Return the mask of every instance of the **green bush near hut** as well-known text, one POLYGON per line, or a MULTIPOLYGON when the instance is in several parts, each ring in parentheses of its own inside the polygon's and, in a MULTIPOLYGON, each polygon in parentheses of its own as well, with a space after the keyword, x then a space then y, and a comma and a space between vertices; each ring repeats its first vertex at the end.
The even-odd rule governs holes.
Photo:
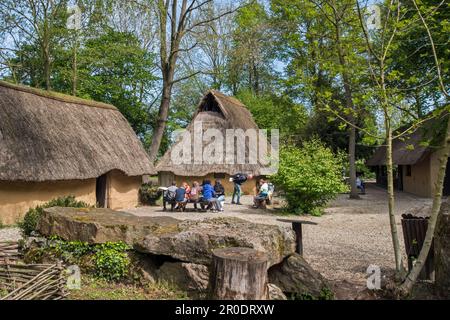
POLYGON ((155 206, 157 201, 160 199, 163 193, 159 188, 158 186, 153 184, 154 183, 146 183, 141 186, 139 190, 139 199, 141 204, 146 205, 155 206))
POLYGON ((56 206, 61 207, 65 207, 86 208, 91 207, 86 203, 81 201, 77 201, 74 196, 67 196, 65 197, 60 197, 52 200, 44 204, 28 210, 23 219, 23 221, 19 222, 18 225, 22 232, 23 236, 30 236, 32 232, 37 230, 37 225, 40 218, 45 208, 55 207, 56 206))
POLYGON ((344 192, 348 191, 348 187, 344 184, 342 179, 343 157, 334 153, 319 140, 314 139, 303 143, 301 147, 291 146, 282 147, 280 151, 280 166, 277 174, 272 177, 272 181, 283 190, 284 190, 289 212, 296 214, 305 214, 320 215, 324 207, 328 201, 336 197, 338 193, 344 192))

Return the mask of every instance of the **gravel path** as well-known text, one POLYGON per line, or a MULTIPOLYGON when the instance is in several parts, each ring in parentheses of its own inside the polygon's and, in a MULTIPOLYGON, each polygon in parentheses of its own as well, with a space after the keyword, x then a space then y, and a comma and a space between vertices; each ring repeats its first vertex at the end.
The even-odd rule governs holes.
POLYGON ((0 242, 13 241, 17 241, 21 239, 22 237, 19 228, 4 228, 0 229, 0 242))
MULTIPOLYGON (((366 268, 372 264, 380 266, 383 274, 391 274, 395 266, 390 231, 385 190, 369 184, 366 195, 362 196, 362 200, 349 200, 347 195, 341 195, 329 205, 322 217, 297 217, 301 219, 317 222, 317 226, 307 225, 303 226, 304 252, 305 259, 328 279, 334 282, 348 282, 363 287, 366 281, 366 268)), ((244 205, 240 206, 226 204, 224 213, 170 212, 163 212, 161 208, 149 207, 144 207, 128 210, 128 212, 141 216, 160 216, 165 215, 180 219, 202 219, 213 216, 220 216, 237 217, 257 223, 280 225, 287 225, 276 220, 283 217, 274 214, 269 211, 251 209, 252 198, 247 196, 242 199, 244 205)), ((431 199, 420 198, 404 193, 397 193, 396 210, 398 216, 406 212, 431 204, 431 199)), ((400 236, 402 238, 400 216, 397 221, 400 236)), ((403 239, 400 238, 401 243, 403 252, 403 239)))

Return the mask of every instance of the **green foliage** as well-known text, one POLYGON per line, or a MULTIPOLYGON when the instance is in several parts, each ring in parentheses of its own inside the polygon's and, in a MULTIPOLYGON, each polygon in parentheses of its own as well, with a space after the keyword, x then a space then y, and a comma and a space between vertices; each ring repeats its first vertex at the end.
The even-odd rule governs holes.
POLYGON ((90 244, 86 242, 78 241, 65 241, 55 236, 48 238, 47 245, 32 252, 27 254, 28 261, 36 263, 39 262, 44 258, 56 258, 61 259, 67 263, 79 265, 85 272, 91 272, 99 278, 107 280, 115 281, 123 279, 129 274, 130 268, 130 259, 127 253, 131 248, 126 244, 122 242, 108 242, 101 244, 90 244))
POLYGON ((142 185, 139 190, 139 195, 140 203, 146 205, 156 205, 156 201, 160 199, 162 195, 162 191, 161 190, 160 191, 158 186, 157 186, 152 183, 148 183, 142 185))
POLYGON ((300 133, 304 128, 307 118, 307 113, 304 106, 293 102, 289 97, 285 96, 278 97, 272 94, 264 94, 256 95, 250 90, 241 90, 237 96, 238 99, 249 108, 259 128, 268 130, 273 129, 279 129, 281 137, 284 138, 300 133))
POLYGON ((327 287, 323 287, 320 292, 319 296, 312 296, 314 295, 307 293, 298 294, 293 294, 288 297, 292 300, 334 300, 334 293, 327 287))
POLYGON ((122 242, 106 242, 108 243, 101 244, 94 246, 94 251, 95 253, 93 258, 95 267, 95 274, 100 278, 108 280, 119 280, 127 275, 129 270, 130 264, 130 260, 126 252, 130 247, 126 244, 122 242))
POLYGON ((356 161, 356 169, 357 173, 360 173, 363 179, 374 179, 376 175, 375 176, 375 172, 371 171, 366 165, 364 160, 362 159, 360 159, 356 161))
POLYGON ((273 182, 281 188, 285 192, 289 210, 296 214, 307 214, 320 215, 325 204, 339 193, 347 191, 347 188, 342 180, 343 161, 342 156, 335 154, 321 142, 314 138, 313 140, 303 143, 301 149, 294 146, 286 146, 281 148, 280 153, 280 166, 277 174, 272 177, 273 182))
POLYGON ((60 197, 52 200, 42 205, 38 206, 34 208, 30 208, 25 215, 23 221, 19 222, 18 225, 22 232, 26 236, 30 236, 32 232, 36 230, 38 222, 45 208, 55 207, 56 206, 61 207, 65 207, 86 208, 90 206, 84 202, 77 201, 74 196, 67 196, 65 197, 60 197))
POLYGON ((132 283, 114 282, 85 275, 82 279, 83 290, 72 290, 68 298, 71 300, 168 300, 185 300, 189 298, 186 292, 182 291, 173 285, 166 282, 160 281, 148 283, 141 287, 132 283))

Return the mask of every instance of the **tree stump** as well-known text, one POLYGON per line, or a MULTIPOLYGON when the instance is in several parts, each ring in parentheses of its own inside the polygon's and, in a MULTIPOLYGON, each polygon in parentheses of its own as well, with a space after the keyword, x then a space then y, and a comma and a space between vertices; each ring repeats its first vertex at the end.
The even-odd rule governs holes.
POLYGON ((213 254, 212 267, 210 275, 210 282, 211 298, 219 300, 261 300, 268 299, 267 280, 267 275, 268 259, 266 254, 249 248, 227 248, 213 250, 213 254))

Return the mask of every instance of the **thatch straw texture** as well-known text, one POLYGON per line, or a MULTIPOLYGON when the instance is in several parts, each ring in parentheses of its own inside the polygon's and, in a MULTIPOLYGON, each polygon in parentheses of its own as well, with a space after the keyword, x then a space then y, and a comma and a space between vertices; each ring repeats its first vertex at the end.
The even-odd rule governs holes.
POLYGON ((80 180, 98 177, 114 169, 120 170, 129 176, 136 176, 155 173, 150 160, 137 137, 125 118, 114 106, 37 89, 0 82, 0 180, 9 181, 33 181, 80 180))
MULTIPOLYGON (((439 136, 439 131, 445 126, 442 126, 443 121, 448 121, 448 113, 435 118, 432 118, 423 123, 423 125, 414 131, 399 138, 393 140, 393 165, 413 165, 422 161, 431 153, 440 148, 442 144, 441 140, 436 140, 439 136)), ((386 146, 382 146, 377 149, 372 158, 367 161, 367 165, 371 166, 386 165, 386 146)), ((405 130, 410 126, 405 126, 396 131, 396 134, 405 130)))
MULTIPOLYGON (((227 129, 241 129, 245 131, 248 129, 258 129, 249 110, 239 100, 225 95, 215 90, 211 90, 205 95, 200 103, 191 123, 186 129, 193 137, 195 124, 201 121, 203 132, 210 128, 219 129, 225 138, 227 129)), ((247 163, 239 164, 235 163, 230 165, 225 161, 221 164, 208 164, 203 162, 202 164, 195 164, 194 159, 194 145, 192 145, 192 160, 190 164, 177 164, 172 162, 172 152, 180 141, 178 141, 167 152, 159 162, 156 168, 158 172, 172 172, 176 175, 183 176, 204 176, 211 173, 224 173, 232 175, 240 172, 251 173, 255 175, 259 175, 262 167, 260 163, 254 164, 247 163)), ((257 145, 252 145, 246 142, 246 157, 248 157, 249 152, 257 150, 257 145)), ((204 149, 210 142, 203 142, 204 149)))

